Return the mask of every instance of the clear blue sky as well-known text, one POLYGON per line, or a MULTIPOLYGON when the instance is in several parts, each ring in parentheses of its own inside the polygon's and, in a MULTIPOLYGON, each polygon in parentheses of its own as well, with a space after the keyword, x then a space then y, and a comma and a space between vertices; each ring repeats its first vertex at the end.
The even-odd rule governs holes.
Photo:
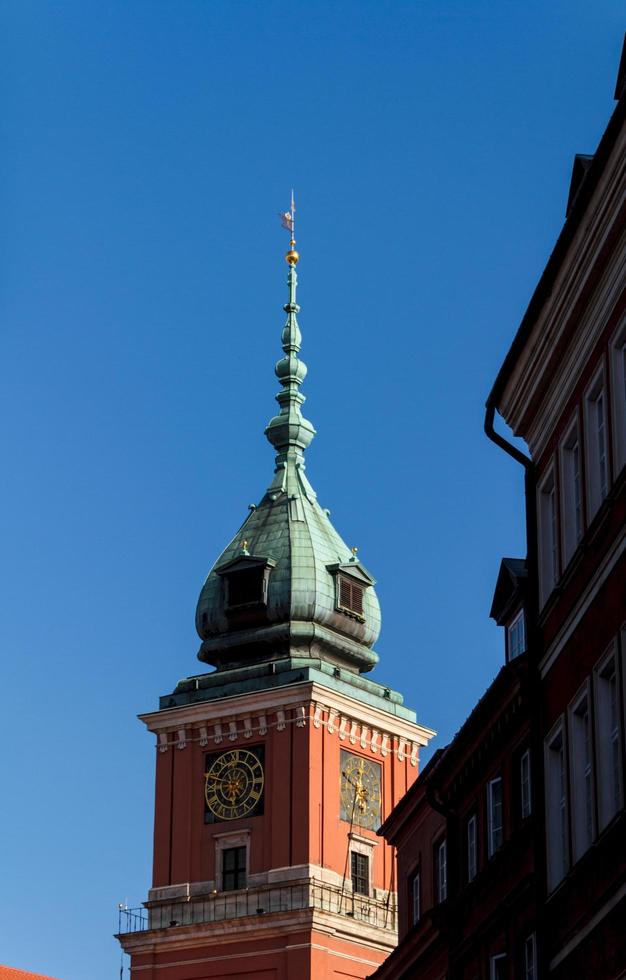
POLYGON ((116 902, 141 903, 150 882, 154 743, 136 718, 185 675, 199 671, 193 610, 204 575, 271 477, 273 456, 262 430, 273 412, 285 292, 284 236, 276 215, 297 191, 306 411, 319 432, 308 454, 308 474, 338 529, 377 577, 384 619, 377 678, 402 691, 422 722, 439 730, 439 746, 452 736, 501 665, 504 639, 487 616, 501 556, 524 554, 521 471, 482 435, 483 404, 563 221, 573 154, 593 151, 610 115, 624 24, 619 2, 370 2, 299 2, 6 0, 0 4, 1 131, 0 314, 2 756, 0 961, 70 980, 108 980, 117 975, 116 902))

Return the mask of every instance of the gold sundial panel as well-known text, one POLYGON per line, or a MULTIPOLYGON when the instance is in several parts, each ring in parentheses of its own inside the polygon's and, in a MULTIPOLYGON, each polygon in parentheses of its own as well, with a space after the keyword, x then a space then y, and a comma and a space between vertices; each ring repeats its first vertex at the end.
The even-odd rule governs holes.
POLYGON ((340 818, 355 826, 372 830, 377 830, 381 822, 381 768, 380 764, 342 749, 340 760, 341 767, 340 800, 340 818))
POLYGON ((265 775, 264 770, 264 745, 242 749, 233 749, 223 752, 206 756, 204 779, 205 823, 209 823, 232 820, 248 816, 255 816, 263 813, 265 775))

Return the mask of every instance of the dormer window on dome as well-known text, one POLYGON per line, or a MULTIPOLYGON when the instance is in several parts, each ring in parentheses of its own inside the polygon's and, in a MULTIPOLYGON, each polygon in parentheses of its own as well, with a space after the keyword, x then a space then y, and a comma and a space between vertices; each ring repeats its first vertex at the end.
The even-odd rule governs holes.
POLYGON ((224 608, 227 614, 241 612, 267 606, 268 583, 270 574, 276 563, 273 559, 264 557, 243 554, 214 570, 222 578, 223 586, 224 608))
POLYGON ((361 622, 365 622, 365 590, 375 584, 374 580, 366 571, 356 558, 352 558, 350 561, 327 566, 327 570, 333 576, 335 585, 335 608, 346 615, 361 622))

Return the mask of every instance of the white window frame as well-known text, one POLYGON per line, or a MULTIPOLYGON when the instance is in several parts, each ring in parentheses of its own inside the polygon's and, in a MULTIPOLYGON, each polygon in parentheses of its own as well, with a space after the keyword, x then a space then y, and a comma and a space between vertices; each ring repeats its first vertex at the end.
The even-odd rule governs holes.
POLYGON ((560 468, 561 521, 563 567, 567 565, 577 548, 584 534, 585 526, 583 480, 583 452, 578 415, 570 424, 559 446, 560 468))
POLYGON ((491 858, 502 848, 504 841, 504 804, 503 781, 501 776, 497 776, 490 780, 487 786, 487 806, 488 828, 488 857, 491 858), (499 792, 500 798, 498 803, 496 799, 496 787, 499 792), (497 810, 499 806, 499 824, 497 818, 497 810))
MULTIPOLYGON (((369 881, 368 886, 369 890, 368 893, 370 897, 374 894, 373 887, 373 869, 374 849, 378 843, 377 841, 372 841, 365 837, 355 832, 350 832, 348 835, 349 841, 350 859, 350 869, 352 865, 351 852, 360 853, 368 858, 368 875, 369 881)), ((350 882, 352 882, 352 878, 350 874, 350 882)))
POLYGON ((571 816, 572 852, 574 862, 578 861, 589 848, 595 838, 595 797, 594 746, 591 692, 589 681, 586 681, 568 707, 568 719, 570 752, 571 816))
POLYGON ((467 878, 468 882, 472 881, 476 878, 478 869, 478 837, 477 818, 475 813, 467 821, 466 829, 467 871, 467 878))
POLYGON ((444 902, 447 898, 447 841, 444 837, 438 844, 436 848, 437 897, 438 903, 444 902))
POLYGON ((544 741, 545 763, 546 837, 547 850, 548 892, 553 891, 566 875, 569 868, 569 820, 567 774, 567 746, 564 720, 561 716, 544 741))
POLYGON ((626 464, 626 319, 623 319, 614 334, 610 342, 610 361, 613 416, 613 444, 616 476, 626 464))
POLYGON ((585 411, 585 445, 587 500, 587 510, 589 522, 594 517, 608 493, 611 485, 610 468, 609 416, 604 369, 603 364, 586 390, 584 399, 585 411))
POLYGON ((598 807, 598 832, 603 830, 623 806, 623 739, 621 713, 621 686, 617 645, 614 641, 594 669, 595 734, 598 807))
POLYGON ((536 935, 533 931, 524 941, 524 980, 537 980, 537 962, 536 935))
POLYGON ((421 872, 418 868, 414 873, 411 880, 411 921, 413 926, 417 925, 421 918, 421 872))
POLYGON ((507 957, 506 953, 501 953, 490 956, 490 980, 498 980, 498 963, 501 963, 502 961, 506 961, 507 957))
POLYGON ((506 633, 507 643, 507 662, 521 655, 526 652, 526 626, 524 610, 522 607, 518 612, 507 627, 506 633), (517 642, 521 634, 521 643, 517 642))
POLYGON ((532 775, 530 750, 526 749, 521 755, 519 763, 520 787, 520 814, 522 819, 525 819, 531 815, 532 811, 532 775))
POLYGON ((542 478, 538 488, 538 496, 537 505, 539 541, 538 540, 541 604, 544 605, 557 583, 559 576, 559 546, 558 523, 558 508, 555 467, 552 463, 542 478))
POLYGON ((245 846, 246 850, 246 879, 249 879, 250 873, 250 830, 243 830, 236 832, 226 832, 213 835, 215 854, 215 887, 220 893, 223 889, 223 874, 222 870, 223 862, 223 852, 228 849, 245 846))

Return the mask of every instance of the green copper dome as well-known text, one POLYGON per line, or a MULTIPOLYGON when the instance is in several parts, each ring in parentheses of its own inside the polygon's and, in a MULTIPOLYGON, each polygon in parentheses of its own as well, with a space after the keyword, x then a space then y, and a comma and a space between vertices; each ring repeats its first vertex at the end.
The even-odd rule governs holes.
POLYGON ((276 397, 280 411, 268 424, 265 434, 277 451, 274 479, 256 508, 251 505, 249 515, 210 571, 200 595, 196 613, 196 628, 202 640, 198 658, 221 669, 289 657, 321 659, 356 672, 370 671, 379 658, 372 648, 380 632, 380 608, 374 589, 375 581, 331 525, 328 512, 322 509, 305 474, 304 452, 316 433, 312 425, 300 412, 305 399, 299 388, 306 375, 306 365, 298 358, 301 342, 296 299, 298 253, 292 239, 289 261, 287 319, 281 336, 284 355, 274 368, 282 387, 276 397))

